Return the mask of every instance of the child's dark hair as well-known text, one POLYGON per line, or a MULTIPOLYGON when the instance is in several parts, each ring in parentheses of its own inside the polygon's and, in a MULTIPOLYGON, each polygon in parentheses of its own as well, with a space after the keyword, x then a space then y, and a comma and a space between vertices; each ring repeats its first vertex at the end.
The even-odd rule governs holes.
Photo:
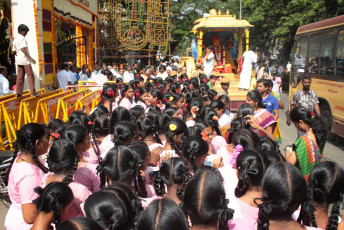
POLYGON ((40 187, 35 187, 34 191, 39 194, 39 197, 32 202, 36 204, 37 210, 38 212, 42 212, 47 213, 52 212, 54 216, 54 223, 56 227, 58 226, 61 220, 60 217, 60 210, 61 206, 62 208, 67 206, 72 202, 74 198, 72 190, 66 184, 59 182, 52 182, 47 185, 44 189, 40 187))
POLYGON ((139 87, 134 90, 135 97, 135 101, 138 102, 140 101, 144 103, 144 102, 141 97, 142 97, 143 94, 148 93, 148 90, 145 88, 144 88, 139 87))
POLYGON ((215 100, 214 100, 210 103, 210 107, 214 109, 220 109, 218 110, 225 109, 225 104, 221 101, 217 99, 215 100))
POLYGON ((257 134, 250 130, 244 129, 242 129, 235 132, 231 141, 236 147, 236 145, 240 145, 242 146, 244 150, 252 150, 261 151, 260 141, 258 136, 257 135, 257 134))
POLYGON ((266 159, 267 163, 267 167, 272 164, 279 162, 284 162, 285 160, 285 159, 280 152, 266 151, 262 151, 261 153, 266 159))
MULTIPOLYGON (((144 170, 146 169, 142 168, 143 165, 147 156, 149 149, 146 143, 138 140, 136 141, 131 142, 127 145, 130 149, 135 155, 137 162, 137 167, 140 169, 144 170)), ((138 192, 138 196, 142 197, 143 198, 147 197, 147 193, 146 189, 145 184, 141 175, 138 175, 137 177, 138 181, 137 179, 138 185, 137 183, 138 192)))
POLYGON ((74 143, 76 147, 79 143, 82 143, 88 134, 89 134, 87 129, 84 126, 80 125, 70 125, 66 127, 63 132, 62 138, 70 141, 74 143))
POLYGON ((100 156, 100 150, 96 139, 100 137, 104 137, 108 135, 109 133, 109 126, 110 120, 107 116, 100 112, 99 112, 96 111, 92 113, 93 120, 93 124, 91 128, 91 135, 92 139, 91 143, 94 150, 94 151, 98 157, 98 161, 101 161, 100 156))
POLYGON ((94 112, 100 112, 104 114, 109 114, 109 110, 104 106, 103 105, 100 105, 96 106, 93 112, 91 115, 91 119, 92 119, 92 115, 94 112))
POLYGON ((196 159, 196 157, 199 157, 206 156, 209 150, 209 147, 207 143, 200 137, 196 136, 192 136, 189 138, 184 142, 183 141, 182 149, 182 153, 181 157, 183 157, 186 161, 190 163, 194 172, 197 170, 196 159))
POLYGON ((180 88, 180 85, 177 83, 172 83, 170 87, 169 91, 173 93, 177 93, 180 88))
POLYGON ((139 230, 162 230, 160 229, 169 230, 176 230, 174 229, 183 230, 188 230, 189 228, 187 220, 183 212, 177 204, 171 200, 167 198, 157 199, 152 202, 145 210, 140 217, 137 224, 136 229, 139 230))
MULTIPOLYGON (((147 113, 147 118, 149 118, 151 120, 152 124, 152 128, 154 133, 158 133, 159 132, 163 129, 163 125, 160 125, 160 120, 161 114, 159 110, 151 110, 153 109, 149 110, 148 115, 147 113)), ((158 140, 154 135, 154 137, 156 141, 158 140)), ((161 143, 161 140, 160 142, 157 143, 161 143)))
POLYGON ((135 117, 135 120, 137 120, 141 117, 144 112, 144 108, 140 105, 137 105, 133 107, 129 110, 129 112, 134 119, 135 117))
MULTIPOLYGON (((51 135, 50 132, 52 132, 56 133, 60 135, 62 135, 63 129, 64 129, 66 124, 62 120, 58 119, 53 119, 48 123, 47 127, 49 136, 51 135)), ((53 140, 57 139, 59 138, 57 138, 53 136, 53 140)))
POLYGON ((300 223, 306 223, 305 218, 314 208, 310 200, 310 196, 307 192, 307 186, 304 178, 299 169, 287 162, 279 162, 269 166, 266 171, 262 183, 262 198, 255 198, 262 201, 254 202, 259 206, 258 221, 257 219, 258 226, 258 230, 262 230, 269 229, 269 220, 287 221, 291 221, 293 212, 297 210, 301 204, 301 209, 298 221, 300 223))
POLYGON ((222 181, 218 174, 214 172, 209 170, 204 171, 196 174, 189 182, 186 187, 184 194, 183 203, 180 205, 185 212, 190 218, 193 226, 199 225, 208 227, 213 226, 218 226, 218 230, 228 230, 228 220, 233 217, 234 210, 227 208, 228 201, 226 197, 222 181))
POLYGON ((155 140, 155 142, 160 143, 161 143, 161 141, 158 135, 157 127, 152 121, 152 120, 147 117, 140 117, 137 122, 137 123, 139 130, 139 134, 142 139, 146 138, 147 136, 152 135, 155 140))
POLYGON ((112 111, 111 122, 112 127, 115 127, 118 122, 125 121, 131 121, 131 117, 130 112, 124 107, 120 106, 116 108, 115 108, 113 112, 112 111))
POLYGON ((194 126, 196 125, 188 127, 187 128, 184 132, 182 138, 182 142, 183 142, 189 138, 189 137, 194 136, 202 137, 201 135, 202 129, 198 126, 194 126))
POLYGON ((68 185, 73 179, 73 176, 78 167, 78 163, 80 159, 80 157, 76 150, 75 144, 73 142, 63 139, 61 140, 54 141, 49 151, 49 153, 47 158, 47 162, 50 171, 55 173, 56 174, 62 174, 67 175, 63 180, 62 182, 68 185))
POLYGON ((181 158, 177 158, 173 157, 174 158, 170 158, 163 163, 161 165, 159 171, 155 171, 153 176, 154 180, 154 188, 158 196, 162 196, 166 194, 165 188, 165 184, 168 188, 174 184, 182 185, 182 187, 177 190, 177 195, 181 200, 182 198, 182 193, 184 185, 188 182, 191 177, 191 175, 189 172, 189 168, 188 164, 185 160, 181 158))
POLYGON ((326 126, 321 117, 320 117, 314 113, 314 115, 312 112, 305 108, 301 106, 294 108, 290 113, 290 117, 293 122, 297 122, 297 123, 301 120, 307 124, 312 130, 315 135, 316 139, 316 141, 321 150, 323 150, 326 142, 327 134, 327 130, 326 126))
POLYGON ((154 88, 148 92, 152 95, 151 96, 155 98, 156 96, 157 100, 156 98, 157 102, 159 99, 160 101, 162 100, 164 96, 161 90, 159 89, 161 88, 154 88))
POLYGON ((263 152, 267 151, 279 153, 280 152, 278 142, 276 142, 272 140, 269 137, 265 136, 261 136, 263 137, 259 137, 261 144, 261 151, 263 152))
POLYGON ((113 143, 114 141, 115 145, 124 145, 128 143, 136 134, 137 129, 138 129, 137 125, 131 122, 130 122, 125 121, 125 122, 118 122, 114 130, 114 138, 113 143))
MULTIPOLYGON (((326 205, 333 204, 330 214, 329 220, 326 229, 329 230, 336 230, 338 226, 338 219, 340 216, 340 209, 343 204, 342 198, 344 193, 344 183, 343 185, 344 177, 344 169, 334 162, 329 161, 323 162, 313 168, 310 174, 309 181, 309 189, 311 190, 312 198, 313 202, 319 205, 326 205)), ((313 227, 317 227, 314 211, 310 215, 310 219, 313 227)), ((308 222, 304 224, 309 224, 308 222)))
POLYGON ((227 106, 229 109, 230 111, 230 99, 228 95, 223 94, 219 96, 218 99, 218 100, 223 101, 225 101, 228 105, 227 106))
POLYGON ((80 111, 77 110, 72 112, 68 119, 68 123, 71 125, 80 125, 84 126, 87 130, 89 133, 91 126, 89 124, 90 118, 87 114, 81 111, 80 111))
POLYGON ((106 83, 105 85, 104 83, 103 89, 101 95, 101 102, 97 105, 104 105, 104 101, 107 100, 109 101, 109 115, 111 118, 112 112, 112 104, 115 99, 118 90, 118 86, 116 84, 110 83, 106 83))
POLYGON ((259 103, 256 105, 260 108, 264 108, 266 107, 262 102, 262 96, 260 92, 256 90, 252 90, 247 93, 247 97, 248 97, 253 100, 253 101, 259 103))
POLYGON ((106 182, 109 183, 109 181, 114 182, 126 182, 130 183, 135 179, 135 188, 137 184, 136 181, 136 177, 138 174, 137 160, 135 154, 131 151, 129 147, 123 145, 119 145, 114 147, 115 148, 110 149, 99 166, 97 167, 97 171, 100 172, 101 186, 104 186, 106 182))
POLYGON ((248 190, 254 187, 258 188, 261 186, 261 182, 267 167, 266 162, 263 155, 255 151, 251 150, 243 150, 238 156, 236 160, 236 168, 238 171, 238 183, 235 189, 235 196, 239 198, 246 194, 248 190))
POLYGON ((208 94, 209 86, 205 84, 202 84, 199 89, 200 93, 200 95, 201 97, 208 96, 208 94))
POLYGON ((96 220, 99 225, 104 229, 113 230, 122 230, 120 229, 127 230, 133 228, 134 219, 132 207, 131 202, 128 195, 122 190, 114 188, 109 189, 96 192, 91 195, 86 199, 84 207, 86 217, 96 220))
POLYGON ((197 121, 201 119, 200 116, 203 106, 203 101, 201 97, 200 97, 193 99, 186 107, 183 117, 184 122, 188 116, 191 115, 192 115, 195 121, 197 121))
POLYGON ((67 230, 65 229, 72 230, 103 230, 103 229, 95 220, 88 218, 83 218, 80 217, 76 218, 72 218, 60 223, 56 230, 67 230))
POLYGON ((209 89, 208 92, 208 96, 209 96, 214 99, 215 99, 215 98, 217 95, 218 94, 216 90, 212 89, 209 89))
POLYGON ((184 121, 178 118, 172 118, 167 124, 165 127, 165 131, 166 137, 168 140, 173 150, 175 150, 176 154, 180 155, 180 151, 174 139, 175 139, 173 135, 178 135, 182 134, 187 127, 184 121))
MULTIPOLYGON (((217 114, 215 110, 208 106, 203 108, 201 113, 201 117, 203 121, 208 123, 211 124, 211 125, 215 131, 216 131, 217 135, 221 135, 219 127, 218 118, 217 114)), ((222 102, 221 103, 224 105, 222 102)))
POLYGON ((11 164, 11 168, 16 158, 19 151, 19 150, 23 151, 25 150, 31 153, 32 156, 34 161, 39 168, 45 173, 47 173, 48 169, 39 161, 38 156, 35 150, 35 144, 37 140, 40 141, 43 137, 47 135, 47 132, 44 126, 40 124, 34 123, 29 123, 25 125, 20 129, 20 130, 16 132, 17 139, 14 144, 15 149, 12 160, 11 164))
POLYGON ((238 109, 237 116, 238 117, 242 117, 244 118, 248 115, 254 115, 254 109, 250 104, 246 103, 242 104, 241 104, 238 109))

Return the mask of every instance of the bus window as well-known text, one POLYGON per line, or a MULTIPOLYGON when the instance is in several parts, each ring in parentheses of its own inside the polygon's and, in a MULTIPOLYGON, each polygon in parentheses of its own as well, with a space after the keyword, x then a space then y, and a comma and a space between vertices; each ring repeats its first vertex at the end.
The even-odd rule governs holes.
POLYGON ((308 42, 308 38, 306 37, 301 37, 297 43, 295 44, 293 58, 292 72, 305 72, 304 69, 306 65, 307 50, 308 42))
POLYGON ((319 57, 320 55, 320 51, 322 35, 315 35, 310 37, 309 46, 310 47, 309 49, 308 64, 307 69, 308 67, 308 72, 312 74, 316 74, 319 73, 319 67, 320 61, 319 57))
POLYGON ((339 76, 344 76, 344 30, 341 30, 338 35, 337 39, 336 52, 336 75, 339 76))
POLYGON ((334 36, 334 32, 330 32, 330 33, 323 34, 321 37, 321 44, 319 65, 320 69, 320 74, 331 75, 333 74, 334 70, 333 65, 334 67, 333 60, 333 56, 334 36))

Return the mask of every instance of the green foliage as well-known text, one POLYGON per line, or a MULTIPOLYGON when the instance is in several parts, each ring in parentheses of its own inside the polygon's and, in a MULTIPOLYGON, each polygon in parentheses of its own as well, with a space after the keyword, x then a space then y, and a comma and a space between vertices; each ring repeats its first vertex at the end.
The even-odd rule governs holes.
MULTIPOLYGON (((287 52, 285 58, 287 58, 291 48, 296 31, 300 26, 321 20, 344 14, 344 0, 243 0, 242 18, 247 20, 254 26, 250 31, 250 43, 256 45, 262 51, 271 49, 277 39, 280 41, 287 52)), ((191 32, 192 27, 195 20, 202 17, 204 13, 209 13, 209 9, 221 10, 224 14, 228 8, 231 14, 235 14, 239 19, 239 12, 240 0, 229 0, 225 1, 217 0, 180 0, 180 2, 172 5, 172 12, 179 15, 172 17, 172 33, 173 47, 176 47, 184 52, 186 47, 190 47, 193 36, 191 32)))

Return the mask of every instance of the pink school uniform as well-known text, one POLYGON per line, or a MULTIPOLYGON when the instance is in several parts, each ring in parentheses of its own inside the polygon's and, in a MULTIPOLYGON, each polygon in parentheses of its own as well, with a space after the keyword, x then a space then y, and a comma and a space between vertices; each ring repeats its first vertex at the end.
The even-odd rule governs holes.
MULTIPOLYGON (((71 206, 68 214, 67 219, 75 217, 85 217, 81 208, 81 204, 85 202, 85 201, 91 194, 90 190, 88 188, 81 184, 76 182, 72 182, 68 184, 68 185, 72 191, 74 196, 73 202, 71 206)), ((46 185, 46 180, 47 180, 49 176, 53 175, 53 173, 47 173, 44 177, 42 181, 42 186, 45 187, 46 185)))
POLYGON ((132 101, 131 103, 128 98, 125 97, 120 101, 119 106, 121 106, 127 109, 127 110, 131 110, 130 109, 132 105, 132 101))
POLYGON ((110 134, 106 136, 103 140, 100 146, 103 150, 104 152, 101 153, 101 157, 103 158, 105 157, 107 152, 112 148, 115 146, 113 141, 112 134, 110 134))
POLYGON ((5 221, 5 225, 6 229, 11 230, 21 230, 30 229, 32 225, 25 222, 23 217, 21 205, 24 204, 29 204, 39 196, 35 193, 33 189, 39 186, 41 186, 41 182, 44 175, 43 171, 38 167, 34 165, 27 162, 23 162, 17 163, 17 159, 22 155, 20 153, 15 160, 9 174, 8 187, 8 194, 10 199, 12 203, 7 213, 5 221))
POLYGON ((218 135, 216 136, 212 139, 211 144, 212 144, 215 151, 216 153, 222 146, 227 145, 227 143, 225 139, 221 136, 218 135))
POLYGON ((100 179, 96 169, 97 165, 98 164, 87 163, 89 162, 84 162, 76 171, 73 176, 73 180, 87 187, 92 193, 96 192, 100 190, 100 179))
MULTIPOLYGON (((86 152, 81 153, 83 154, 83 156, 84 160, 90 163, 94 164, 98 164, 98 157, 99 157, 94 150, 93 146, 91 144, 91 148, 86 152)), ((99 145, 98 146, 100 153, 100 157, 101 155, 105 150, 104 148, 101 144, 99 145)), ((91 140, 92 142, 94 141, 92 140, 91 140)))
POLYGON ((219 157, 222 157, 223 166, 227 166, 230 165, 230 161, 231 161, 233 155, 232 155, 233 153, 228 151, 227 146, 228 146, 227 144, 220 147, 216 153, 219 157))
POLYGON ((258 213, 259 209, 257 207, 253 207, 240 200, 239 198, 232 198, 230 207, 235 210, 233 219, 228 221, 229 227, 229 229, 242 230, 255 230, 257 229, 257 225, 258 213))
POLYGON ((142 101, 138 101, 136 105, 139 105, 143 107, 145 111, 147 109, 147 105, 143 102, 142 101))
POLYGON ((232 165, 227 165, 229 166, 226 166, 219 168, 219 170, 223 178, 223 184, 225 191, 227 200, 228 198, 230 202, 227 207, 231 207, 231 200, 235 199, 234 192, 238 182, 237 173, 236 175, 236 170, 232 168, 232 165))

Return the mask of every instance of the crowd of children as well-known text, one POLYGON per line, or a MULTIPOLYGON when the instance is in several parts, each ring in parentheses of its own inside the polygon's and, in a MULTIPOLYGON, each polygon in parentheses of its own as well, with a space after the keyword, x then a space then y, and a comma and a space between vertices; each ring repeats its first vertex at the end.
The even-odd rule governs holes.
MULTIPOLYGON (((305 169, 303 161, 298 157, 298 140, 293 150, 287 153, 288 163, 279 151, 278 143, 272 134, 277 123, 262 103, 262 95, 254 90, 247 93, 247 104, 241 105, 235 117, 230 111, 230 100, 228 95, 218 95, 214 88, 216 78, 212 76, 209 80, 205 78, 177 79, 173 77, 159 78, 148 78, 146 82, 140 76, 126 84, 104 84, 98 105, 89 115, 79 111, 73 111, 67 122, 53 120, 48 124, 28 123, 17 132, 16 146, 8 181, 8 192, 12 203, 6 216, 5 227, 10 230, 87 229, 123 229, 154 230, 221 229, 342 229, 344 182, 344 170, 334 162, 315 161, 305 169)), ((323 133, 319 127, 321 120, 305 110, 296 109, 291 116, 298 128, 306 130, 322 150, 324 146, 323 133)))

